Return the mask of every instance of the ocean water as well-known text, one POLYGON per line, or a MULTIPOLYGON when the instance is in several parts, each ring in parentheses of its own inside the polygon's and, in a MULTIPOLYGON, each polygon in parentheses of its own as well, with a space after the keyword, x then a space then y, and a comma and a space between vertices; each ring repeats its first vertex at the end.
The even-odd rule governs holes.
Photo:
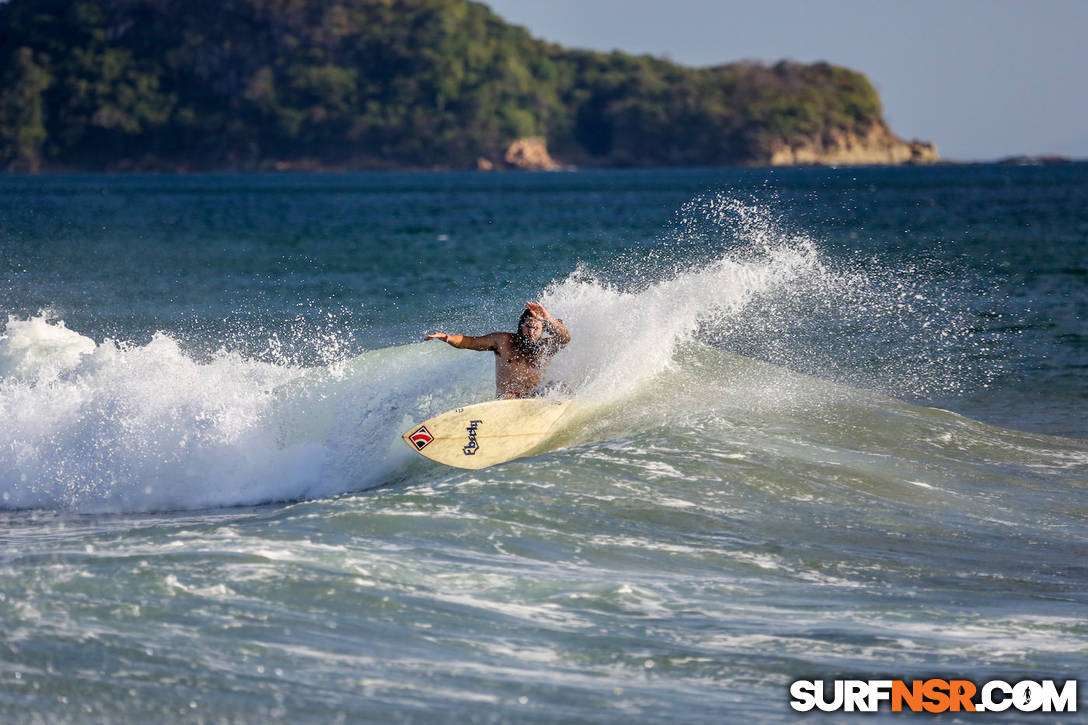
POLYGON ((546 174, 75 175, 0 177, 0 580, 0 722, 677 722, 792 721, 788 684, 795 679, 876 678, 1075 679, 1088 665, 1088 164, 1047 167, 599 171, 546 174), (563 431, 558 450, 472 473, 440 467, 416 455, 398 437, 415 421, 493 395, 492 357, 420 340, 431 330, 475 334, 511 328, 525 301, 540 299, 574 335, 547 374, 593 406, 563 431))

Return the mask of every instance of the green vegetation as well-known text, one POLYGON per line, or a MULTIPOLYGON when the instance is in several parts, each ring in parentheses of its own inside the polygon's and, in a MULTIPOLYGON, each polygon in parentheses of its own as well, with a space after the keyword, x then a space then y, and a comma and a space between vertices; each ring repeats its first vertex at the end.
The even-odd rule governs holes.
POLYGON ((863 131, 881 118, 878 95, 862 74, 826 64, 736 64, 697 70, 647 56, 573 51, 532 38, 525 29, 505 23, 484 5, 466 0, 233 0, 213 3, 160 0, 14 0, 0 5, 0 167, 30 170, 44 168, 264 168, 279 162, 317 167, 472 167, 479 157, 499 158, 512 139, 543 135, 556 157, 584 165, 737 164, 758 159, 776 140, 819 136, 831 130, 863 131))

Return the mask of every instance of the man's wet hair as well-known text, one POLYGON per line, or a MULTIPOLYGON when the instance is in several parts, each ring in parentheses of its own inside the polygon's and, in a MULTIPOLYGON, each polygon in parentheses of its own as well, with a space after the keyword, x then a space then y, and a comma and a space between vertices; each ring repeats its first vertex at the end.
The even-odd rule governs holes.
POLYGON ((532 310, 525 308, 519 318, 517 328, 519 332, 526 321, 534 317, 532 310))

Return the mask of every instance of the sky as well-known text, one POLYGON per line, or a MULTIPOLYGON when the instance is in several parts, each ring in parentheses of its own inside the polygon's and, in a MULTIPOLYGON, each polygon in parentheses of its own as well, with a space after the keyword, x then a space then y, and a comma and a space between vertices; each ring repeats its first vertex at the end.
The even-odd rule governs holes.
POLYGON ((698 68, 741 60, 828 62, 863 72, 880 93, 887 122, 901 138, 936 142, 942 158, 950 160, 991 160, 1009 156, 1055 154, 1088 160, 1088 0, 596 0, 483 0, 506 20, 527 27, 534 36, 570 47, 652 54, 698 68))

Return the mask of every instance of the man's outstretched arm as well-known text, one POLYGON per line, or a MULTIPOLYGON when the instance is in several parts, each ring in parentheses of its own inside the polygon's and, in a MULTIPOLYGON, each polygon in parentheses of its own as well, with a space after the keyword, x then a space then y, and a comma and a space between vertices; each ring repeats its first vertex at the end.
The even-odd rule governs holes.
POLYGON ((481 336, 469 336, 457 334, 452 335, 439 332, 426 335, 425 340, 437 339, 446 342, 456 348, 480 351, 496 351, 501 343, 504 333, 492 333, 481 336))

